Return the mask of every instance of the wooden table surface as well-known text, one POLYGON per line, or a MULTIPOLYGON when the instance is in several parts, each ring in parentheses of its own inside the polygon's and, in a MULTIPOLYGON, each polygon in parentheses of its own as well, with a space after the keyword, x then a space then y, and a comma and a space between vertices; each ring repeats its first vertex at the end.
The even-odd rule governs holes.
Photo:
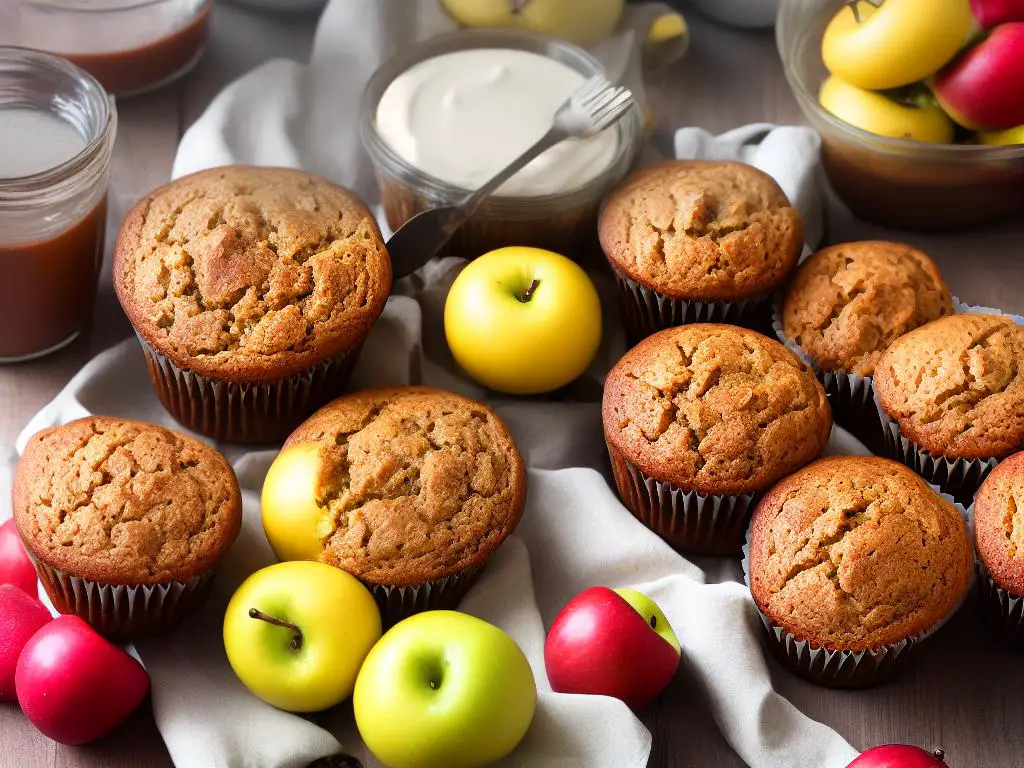
MULTIPOLYGON (((945 747, 951 768, 1010 768, 1024 763, 1024 659, 1003 649, 979 626, 973 601, 945 628, 897 682, 869 692, 826 691, 794 678, 770 662, 777 688, 808 715, 834 727, 859 749, 880 743, 905 742, 945 747)), ((142 195, 168 179, 178 139, 224 84, 263 60, 283 56, 304 60, 309 52, 315 20, 263 17, 227 5, 218 7, 206 56, 189 77, 159 92, 119 102, 120 127, 113 163, 110 225, 112 234, 126 210, 142 195)), ((801 123, 802 117, 785 80, 771 33, 728 30, 689 14, 693 43, 685 59, 654 77, 650 85, 659 142, 669 149, 672 128, 690 124, 719 132, 749 122, 801 123)), ((1024 313, 1024 220, 973 234, 930 236, 885 230, 858 222, 833 201, 828 217, 830 242, 881 237, 910 241, 935 257, 956 294, 966 301, 1024 313)), ((82 748, 63 748, 37 733, 13 705, 0 705, 0 768, 84 767, 115 766, 158 768, 171 764, 147 707, 141 708, 126 725, 99 743, 82 748)), ((49 359, 0 368, 0 445, 9 447, 32 414, 50 399, 90 357, 131 333, 109 287, 109 258, 91 334, 49 359)), ((743 763, 728 747, 701 701, 694 680, 673 685, 648 723, 656 737, 651 765, 678 768, 742 768, 743 763)))

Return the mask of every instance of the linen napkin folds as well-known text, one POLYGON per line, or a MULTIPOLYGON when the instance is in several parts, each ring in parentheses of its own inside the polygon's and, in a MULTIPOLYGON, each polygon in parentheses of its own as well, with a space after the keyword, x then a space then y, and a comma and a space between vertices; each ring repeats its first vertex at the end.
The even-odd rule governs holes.
MULTIPOLYGON (((528 656, 539 687, 538 713, 523 743, 500 765, 536 768, 642 768, 650 758, 652 735, 626 706, 611 698, 551 693, 542 663, 545 629, 561 607, 577 593, 593 585, 632 586, 657 600, 681 640, 686 678, 673 684, 694 686, 689 706, 709 710, 729 745, 753 768, 844 768, 857 752, 831 729, 809 719, 773 691, 759 641, 760 624, 736 562, 727 564, 729 579, 716 584, 637 521, 621 505, 607 480, 598 398, 603 375, 623 350, 609 278, 593 275, 605 302, 605 344, 589 376, 591 397, 572 403, 498 399, 491 402, 509 425, 529 467, 527 510, 514 535, 502 545, 460 608, 506 629, 528 656)), ((357 137, 356 110, 363 84, 383 61, 402 46, 454 27, 434 0, 333 0, 322 15, 309 65, 272 60, 228 87, 184 137, 174 165, 174 176, 227 163, 296 166, 320 174, 353 189, 371 203, 378 201, 374 179, 357 137)), ((222 445, 243 486, 245 514, 242 532, 219 574, 214 591, 201 613, 171 636, 137 643, 136 650, 152 677, 154 718, 178 768, 300 768, 321 757, 346 752, 375 767, 357 735, 348 704, 309 718, 278 711, 250 695, 232 674, 223 650, 221 624, 226 601, 245 576, 275 561, 260 526, 259 496, 263 478, 275 454, 222 445)), ((442 312, 446 293, 463 262, 444 258, 399 282, 361 357, 352 387, 425 383, 481 398, 486 393, 456 373, 443 338, 442 312)), ((815 182, 818 136, 808 129, 753 125, 716 137, 695 128, 679 130, 674 147, 677 157, 744 160, 774 175, 804 217, 811 245, 821 236, 821 194, 815 182)), ((130 339, 96 357, 26 427, 16 445, 18 453, 36 430, 94 413, 148 420, 179 429, 154 398, 137 341, 130 339)), ((594 49, 610 71, 643 98, 639 49, 645 25, 663 9, 648 5, 631 7, 621 32, 594 49)), ((864 447, 837 428, 828 447, 830 453, 864 453, 864 447)), ((18 457, 12 453, 5 464, 0 490, 9 499, 9 475, 18 457)))

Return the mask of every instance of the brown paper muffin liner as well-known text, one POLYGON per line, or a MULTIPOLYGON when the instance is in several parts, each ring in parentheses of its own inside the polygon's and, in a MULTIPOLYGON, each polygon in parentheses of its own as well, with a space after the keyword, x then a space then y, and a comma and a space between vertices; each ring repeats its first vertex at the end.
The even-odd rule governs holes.
POLYGON ((460 602, 477 580, 484 567, 481 563, 440 579, 413 586, 391 586, 366 583, 377 602, 381 612, 382 624, 386 628, 417 613, 430 610, 456 610, 460 602))
MULTIPOLYGON (((764 627, 768 646, 783 667, 800 677, 823 687, 847 689, 860 689, 874 687, 894 678, 922 644, 934 635, 960 610, 971 590, 969 585, 961 598, 950 612, 931 627, 895 643, 858 651, 827 649, 802 639, 774 622, 752 601, 764 627)), ((749 524, 744 538, 742 565, 745 586, 750 590, 750 529, 749 524)), ((965 508, 937 486, 931 485, 934 490, 953 504, 963 517, 970 531, 970 517, 965 508)))
POLYGON ((58 613, 78 615, 100 633, 114 640, 127 641, 140 637, 164 634, 172 630, 185 618, 195 612, 206 598, 211 588, 214 573, 212 569, 197 575, 185 582, 174 581, 155 585, 116 585, 93 581, 64 572, 33 557, 37 573, 46 592, 58 613))
POLYGON ((735 556, 740 554, 746 528, 754 506, 755 494, 729 495, 707 495, 692 491, 686 491, 650 477, 623 457, 619 451, 608 444, 608 451, 617 488, 623 504, 637 519, 677 550, 691 554, 735 556))
POLYGON ((765 333, 770 327, 770 306, 773 293, 769 292, 735 302, 694 301, 670 297, 642 285, 612 266, 617 288, 621 316, 629 343, 635 344, 650 335, 664 329, 692 323, 724 323, 744 327, 765 333))
POLYGON ((830 370, 819 367, 794 340, 790 339, 784 332, 782 313, 783 304, 781 296, 776 296, 772 303, 772 328, 778 340, 814 371, 828 397, 835 422, 852 433, 874 452, 885 446, 883 430, 874 401, 873 379, 842 370, 830 370))
POLYGON ((158 352, 139 336, 156 394, 167 411, 186 428, 218 441, 247 444, 280 442, 318 408, 340 394, 348 384, 362 345, 310 367, 294 376, 276 381, 244 384, 219 381, 179 367, 168 358, 158 352))
POLYGON ((1001 638, 1015 649, 1024 650, 1024 597, 1004 589, 997 584, 981 560, 977 557, 975 564, 978 592, 983 616, 1001 638))

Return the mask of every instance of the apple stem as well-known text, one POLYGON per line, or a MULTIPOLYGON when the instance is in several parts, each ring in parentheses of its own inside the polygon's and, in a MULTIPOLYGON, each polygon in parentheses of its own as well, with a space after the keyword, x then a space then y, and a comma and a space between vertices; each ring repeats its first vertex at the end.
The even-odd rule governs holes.
POLYGON ((297 651, 301 648, 303 636, 301 630, 297 625, 264 613, 255 608, 251 608, 247 614, 252 618, 261 620, 270 624, 291 630, 294 634, 289 643, 289 646, 292 651, 297 651))
POLYGON ((533 1, 531 0, 510 0, 510 7, 511 13, 517 15, 523 12, 528 5, 533 1))
POLYGON ((885 0, 846 0, 846 4, 850 7, 855 19, 858 24, 862 23, 862 19, 858 8, 859 2, 866 2, 874 7, 879 8, 884 4, 885 0))
POLYGON ((528 303, 532 298, 540 282, 538 279, 534 279, 531 284, 521 295, 517 295, 516 298, 522 303, 528 303))
POLYGON ((945 755, 943 749, 936 749, 933 751, 933 755, 936 759, 941 761, 944 760, 945 755))

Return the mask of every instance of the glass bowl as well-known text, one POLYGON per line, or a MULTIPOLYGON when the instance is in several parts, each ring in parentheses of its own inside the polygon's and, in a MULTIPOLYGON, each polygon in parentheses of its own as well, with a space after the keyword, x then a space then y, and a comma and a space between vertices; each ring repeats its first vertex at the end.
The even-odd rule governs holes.
MULTIPOLYGON (((447 247, 447 254, 471 259, 502 246, 521 245, 549 249, 581 261, 595 261, 601 256, 597 238, 597 216, 602 199, 631 170, 639 154, 643 132, 641 109, 636 105, 611 129, 617 132, 618 143, 615 157, 604 171, 579 188, 553 194, 533 196, 493 196, 461 227, 447 247)), ((380 67, 365 87, 360 110, 361 139, 372 161, 379 185, 382 204, 389 229, 395 231, 421 211, 459 201, 469 192, 423 172, 404 160, 383 140, 376 127, 377 104, 393 79, 418 63, 446 53, 481 48, 519 49, 551 57, 579 71, 585 78, 606 73, 601 64, 585 50, 567 43, 520 30, 464 30, 436 37, 405 50, 380 67)))
POLYGON ((828 74, 822 61, 821 42, 826 25, 843 3, 839 0, 782 0, 776 26, 776 39, 789 84, 809 123, 822 135, 822 162, 832 188, 859 218, 891 227, 934 231, 964 229, 1019 215, 1024 208, 1024 146, 939 145, 875 136, 839 120, 820 105, 816 94, 828 74))

